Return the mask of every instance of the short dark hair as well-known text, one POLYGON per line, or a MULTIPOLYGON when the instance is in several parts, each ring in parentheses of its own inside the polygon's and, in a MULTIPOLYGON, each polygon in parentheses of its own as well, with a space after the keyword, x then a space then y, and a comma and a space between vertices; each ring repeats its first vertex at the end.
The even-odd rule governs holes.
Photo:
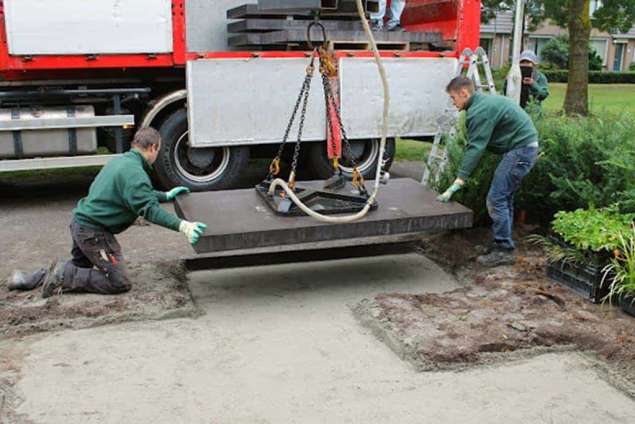
POLYGON ((149 127, 145 127, 140 129, 136 132, 132 142, 132 145, 139 147, 145 150, 146 149, 153 145, 159 145, 161 141, 161 137, 159 132, 153 128, 149 127))
POLYGON ((467 89, 471 93, 475 92, 475 87, 474 82, 469 78, 464 76, 460 76, 452 79, 447 85, 446 90, 448 93, 453 92, 457 92, 463 89, 467 89))

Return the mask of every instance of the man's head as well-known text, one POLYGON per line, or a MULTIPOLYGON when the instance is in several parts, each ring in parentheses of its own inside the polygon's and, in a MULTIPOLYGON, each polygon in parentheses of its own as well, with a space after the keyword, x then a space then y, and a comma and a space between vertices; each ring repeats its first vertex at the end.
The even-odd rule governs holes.
POLYGON ((465 109, 470 98, 474 94, 475 88, 473 81, 469 78, 463 76, 459 76, 451 80, 449 84, 447 85, 446 90, 452 99, 453 103, 457 109, 461 110, 465 109))
POLYGON ((137 131, 132 142, 132 147, 139 150, 149 164, 151 165, 156 161, 161 145, 161 137, 158 131, 150 127, 146 127, 137 131))
POLYGON ((539 59, 537 55, 533 52, 529 50, 528 50, 521 52, 520 59, 520 66, 532 67, 532 68, 538 65, 539 61, 539 59))

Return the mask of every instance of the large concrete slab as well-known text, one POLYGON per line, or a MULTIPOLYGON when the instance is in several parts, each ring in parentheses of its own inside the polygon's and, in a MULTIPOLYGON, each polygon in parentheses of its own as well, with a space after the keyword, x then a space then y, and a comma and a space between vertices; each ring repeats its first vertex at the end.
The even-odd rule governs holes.
MULTIPOLYGON (((472 226, 472 211, 456 203, 443 204, 436 200, 436 194, 411 179, 397 179, 391 181, 388 186, 382 186, 377 199, 379 207, 357 222, 342 224, 326 224, 309 217, 284 217, 276 216, 253 189, 196 193, 177 198, 175 208, 179 216, 186 220, 206 223, 209 227, 194 249, 199 253, 310 243, 348 239, 357 239, 359 244, 364 242, 359 238, 421 233, 436 230, 466 228, 472 226)), ((307 187, 320 187, 321 182, 307 182, 300 185, 307 187)))

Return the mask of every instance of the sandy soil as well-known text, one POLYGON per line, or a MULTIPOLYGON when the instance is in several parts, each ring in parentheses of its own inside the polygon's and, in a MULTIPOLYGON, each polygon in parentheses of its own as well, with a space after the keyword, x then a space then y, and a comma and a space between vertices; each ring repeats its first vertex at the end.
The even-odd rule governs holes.
POLYGON ((461 278, 465 286, 442 294, 413 294, 385 293, 363 301, 355 307, 357 316, 402 357, 422 370, 453 369, 511 359, 535 351, 571 349, 592 352, 608 364, 606 370, 612 380, 635 397, 635 318, 608 304, 596 305, 585 300, 569 289, 552 282, 545 277, 545 259, 541 250, 524 242, 520 245, 518 262, 513 266, 490 269, 481 268, 471 260, 476 253, 474 248, 488 238, 487 231, 477 230, 437 235, 428 239, 423 250, 461 278))

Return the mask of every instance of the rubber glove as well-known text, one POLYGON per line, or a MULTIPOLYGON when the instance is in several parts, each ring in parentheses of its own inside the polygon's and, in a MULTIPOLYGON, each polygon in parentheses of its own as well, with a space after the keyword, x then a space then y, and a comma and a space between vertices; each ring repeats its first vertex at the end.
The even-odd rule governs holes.
POLYGON ((199 242, 200 237, 204 232, 208 225, 198 222, 191 222, 183 220, 179 226, 179 231, 185 235, 190 243, 194 245, 199 242))
POLYGON ((463 187, 464 183, 461 179, 457 178, 451 186, 442 194, 437 197, 437 201, 445 203, 449 202, 452 196, 463 187))
POLYGON ((166 197, 168 201, 172 201, 173 200, 180 194, 186 193, 190 193, 190 189, 187 187, 182 186, 178 186, 167 192, 166 193, 166 197))

